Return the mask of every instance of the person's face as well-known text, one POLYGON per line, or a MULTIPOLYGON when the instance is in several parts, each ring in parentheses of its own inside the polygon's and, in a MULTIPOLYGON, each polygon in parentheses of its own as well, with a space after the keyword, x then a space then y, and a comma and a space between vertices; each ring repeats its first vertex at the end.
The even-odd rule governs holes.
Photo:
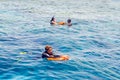
POLYGON ((55 21, 55 18, 52 20, 55 21))
POLYGON ((47 52, 50 54, 51 52, 52 54, 52 48, 49 48, 47 52))

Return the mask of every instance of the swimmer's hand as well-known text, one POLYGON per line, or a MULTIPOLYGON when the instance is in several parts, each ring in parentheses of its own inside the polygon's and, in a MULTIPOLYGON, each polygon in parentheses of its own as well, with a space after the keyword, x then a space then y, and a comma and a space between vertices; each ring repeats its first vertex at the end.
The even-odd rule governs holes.
POLYGON ((49 57, 54 57, 54 55, 50 55, 49 57))

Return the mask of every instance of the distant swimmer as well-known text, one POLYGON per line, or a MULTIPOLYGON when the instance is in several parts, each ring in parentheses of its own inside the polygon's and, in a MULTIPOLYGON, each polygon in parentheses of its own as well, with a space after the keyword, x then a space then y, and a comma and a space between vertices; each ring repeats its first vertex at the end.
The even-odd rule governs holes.
POLYGON ((52 17, 50 21, 51 26, 52 25, 57 24, 57 23, 54 17, 52 17))
POLYGON ((62 22, 64 21, 58 22, 56 22, 54 17, 52 17, 50 23, 50 24, 55 25, 65 25, 72 26, 71 19, 68 19, 67 22, 62 22))
POLYGON ((72 26, 71 19, 68 19, 67 21, 67 25, 70 26, 72 26))
POLYGON ((46 58, 55 57, 61 57, 59 55, 55 55, 52 50, 52 47, 48 45, 45 47, 45 50, 42 54, 42 58, 46 58))

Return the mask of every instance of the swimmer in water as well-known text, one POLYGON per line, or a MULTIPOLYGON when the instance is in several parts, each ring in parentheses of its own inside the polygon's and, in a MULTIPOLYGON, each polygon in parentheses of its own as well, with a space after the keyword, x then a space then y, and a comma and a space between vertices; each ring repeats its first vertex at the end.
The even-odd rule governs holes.
POLYGON ((72 26, 71 19, 68 19, 67 21, 67 25, 70 26, 72 26))
POLYGON ((52 17, 50 21, 51 26, 52 25, 57 24, 57 23, 54 17, 52 17))
POLYGON ((55 55, 52 50, 53 48, 51 46, 47 45, 45 48, 45 50, 42 54, 42 58, 47 58, 56 57, 60 57, 60 55, 55 55))

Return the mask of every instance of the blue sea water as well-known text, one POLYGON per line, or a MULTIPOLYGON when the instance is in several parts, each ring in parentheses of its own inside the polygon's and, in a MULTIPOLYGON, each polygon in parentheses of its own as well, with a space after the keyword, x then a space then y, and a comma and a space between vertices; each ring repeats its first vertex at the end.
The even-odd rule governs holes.
POLYGON ((0 80, 120 80, 120 0, 0 0, 0 80), (44 60, 40 58, 41 54, 44 50, 45 45, 51 45, 56 53, 57 54, 64 54, 70 56, 70 60, 66 61, 50 61, 44 60), (72 27, 55 25, 57 26, 50 26, 49 22, 52 16, 56 16, 55 17, 57 21, 65 21, 69 18, 71 18, 73 23, 72 27))

